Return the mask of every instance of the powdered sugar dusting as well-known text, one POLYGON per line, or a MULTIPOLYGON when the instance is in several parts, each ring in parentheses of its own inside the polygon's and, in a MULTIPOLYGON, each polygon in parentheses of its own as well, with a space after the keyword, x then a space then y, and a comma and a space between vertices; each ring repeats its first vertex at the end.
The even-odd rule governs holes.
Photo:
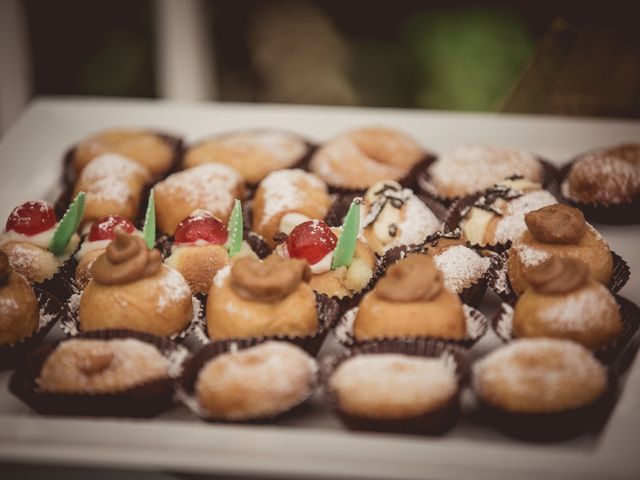
POLYGON ((353 331, 354 325, 358 310, 358 307, 354 307, 343 314, 338 324, 334 330, 333 333, 338 342, 344 345, 352 345, 354 341, 353 331))
POLYGON ((422 241, 429 235, 437 231, 440 227, 441 223, 432 211, 420 200, 413 193, 405 202, 404 220, 398 226, 399 234, 392 245, 407 245, 416 244, 422 241))
POLYGON ((163 270, 163 274, 161 277, 157 287, 158 291, 157 302, 158 311, 162 312, 166 308, 186 297, 191 297, 191 291, 183 276, 176 270, 167 266, 163 270))
POLYGON ((525 193, 525 194, 506 203, 503 215, 497 225, 495 233, 495 242, 504 243, 518 239, 527 229, 524 218, 525 214, 551 204, 556 204, 557 201, 553 195, 544 189, 525 193))
POLYGON ((444 274, 445 287, 458 294, 468 287, 475 283, 483 276, 490 266, 490 259, 481 256, 471 248, 463 245, 454 245, 443 250, 433 258, 435 264, 444 274))
POLYGON ((542 263, 546 260, 552 256, 548 252, 523 244, 517 244, 513 246, 513 247, 521 262, 525 267, 532 267, 542 263))
POLYGON ((304 141, 295 135, 285 131, 275 130, 249 130, 251 131, 236 132, 220 135, 214 139, 215 142, 233 148, 239 155, 248 154, 255 150, 267 151, 270 155, 278 164, 277 168, 285 168, 293 164, 305 154, 307 147, 304 141))
POLYGON ((83 187, 89 200, 98 201, 113 201, 123 206, 131 197, 133 193, 129 184, 129 180, 132 176, 137 175, 147 180, 151 174, 146 168, 136 162, 121 155, 108 153, 100 155, 91 161, 84 169, 80 175, 79 182, 83 187))

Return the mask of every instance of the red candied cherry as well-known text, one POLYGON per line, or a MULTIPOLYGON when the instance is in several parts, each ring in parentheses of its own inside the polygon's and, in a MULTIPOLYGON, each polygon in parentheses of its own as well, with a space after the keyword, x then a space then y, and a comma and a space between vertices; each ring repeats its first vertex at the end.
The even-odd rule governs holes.
POLYGON ((287 238, 287 248, 290 256, 294 258, 301 258, 306 260, 311 265, 316 264, 336 248, 337 242, 337 237, 326 223, 318 220, 310 220, 302 223, 296 226, 291 232, 287 238))
POLYGON ((42 200, 36 201, 28 201, 13 209, 6 222, 6 231, 12 231, 25 235, 32 236, 50 229, 56 225, 57 219, 52 205, 42 200))
POLYGON ((199 240, 203 240, 211 244, 222 245, 226 243, 228 236, 228 232, 226 227, 220 220, 209 214, 196 214, 188 217, 181 221, 174 234, 174 240, 176 244, 194 243, 199 240))
POLYGON ((110 215, 100 219, 92 224, 88 237, 88 241, 113 240, 115 236, 114 228, 118 227, 122 228, 126 233, 130 234, 135 231, 135 226, 128 220, 118 215, 110 215))

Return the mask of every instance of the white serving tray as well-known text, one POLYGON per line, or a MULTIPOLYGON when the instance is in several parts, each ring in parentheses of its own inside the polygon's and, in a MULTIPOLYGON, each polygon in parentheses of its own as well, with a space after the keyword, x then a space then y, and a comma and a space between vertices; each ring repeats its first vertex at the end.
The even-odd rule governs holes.
MULTIPOLYGON (((538 445, 514 441, 484 427, 466 423, 440 438, 348 432, 317 400, 309 413, 275 426, 243 426, 202 423, 180 407, 152 420, 143 420, 42 417, 34 414, 7 392, 8 373, 0 373, 0 460, 7 461, 145 469, 284 477, 433 478, 445 479, 462 478, 640 478, 640 414, 640 366, 636 359, 627 372, 623 393, 603 432, 595 438, 586 437, 560 444, 538 445)), ((426 147, 439 151, 463 143, 501 144, 531 150, 559 165, 578 152, 595 147, 640 139, 640 122, 578 119, 554 117, 451 113, 382 109, 265 106, 226 104, 187 104, 152 101, 44 98, 35 100, 0 142, 0 219, 4 220, 13 207, 25 200, 39 198, 53 200, 58 192, 62 156, 68 146, 93 131, 114 126, 149 126, 176 132, 191 141, 211 133, 237 128, 274 127, 291 129, 319 142, 344 129, 364 125, 388 125, 404 130, 418 138, 426 147)), ((640 303, 640 226, 598 226, 612 248, 630 264, 633 275, 621 294, 640 303)), ((474 350, 479 354, 495 345, 496 340, 490 333, 474 350)), ((496 299, 488 295, 482 310, 490 314, 497 306, 496 299)))

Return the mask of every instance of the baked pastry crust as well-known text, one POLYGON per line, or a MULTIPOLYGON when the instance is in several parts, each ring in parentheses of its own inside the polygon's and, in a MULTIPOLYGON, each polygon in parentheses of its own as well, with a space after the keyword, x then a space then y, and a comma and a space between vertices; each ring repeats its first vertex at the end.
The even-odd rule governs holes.
POLYGON ((227 249, 222 245, 211 245, 198 245, 178 246, 174 251, 171 256, 167 258, 166 263, 181 273, 189 285, 193 293, 208 293, 211 287, 213 279, 217 272, 229 264, 229 257, 227 249))
POLYGON ((24 277, 14 271, 9 274, 6 284, 0 284, 0 345, 9 345, 14 344, 34 333, 38 329, 40 316, 38 303, 32 288, 24 277))
POLYGON ((77 248, 79 241, 79 236, 74 234, 71 239, 62 257, 58 257, 48 250, 26 242, 10 241, 1 245, 0 250, 6 254, 14 270, 26 278, 29 283, 40 283, 53 277, 57 272, 61 266, 71 255, 77 248))

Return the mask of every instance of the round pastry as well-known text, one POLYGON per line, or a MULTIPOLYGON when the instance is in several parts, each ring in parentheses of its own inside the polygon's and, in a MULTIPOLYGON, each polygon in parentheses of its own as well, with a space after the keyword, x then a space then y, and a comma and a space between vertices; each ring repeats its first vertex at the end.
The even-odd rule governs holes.
POLYGON ((83 218, 85 224, 111 214, 117 214, 130 220, 135 220, 145 186, 150 180, 150 173, 145 167, 126 157, 116 154, 102 154, 93 159, 81 172, 74 187, 74 196, 83 190, 86 194, 85 208, 83 218))
POLYGON ((385 354, 366 354, 356 355, 342 362, 331 375, 328 382, 329 391, 335 396, 337 409, 347 415, 374 420, 398 420, 409 419, 449 408, 457 403, 459 388, 455 369, 441 358, 426 358, 390 353, 385 354))
POLYGON ((222 354, 208 361, 198 373, 195 386, 196 399, 200 409, 207 418, 230 421, 243 421, 266 418, 271 418, 288 411, 305 401, 311 394, 316 382, 317 366, 314 360, 300 348, 287 342, 269 341, 244 350, 222 354))
POLYGON ((465 237, 473 244, 482 246, 487 245, 504 244, 517 239, 526 231, 525 214, 543 207, 557 203, 555 197, 538 183, 521 178, 512 178, 502 181, 485 191, 464 213, 460 226, 465 237))
POLYGON ((253 230, 264 237, 271 246, 275 246, 274 235, 279 232, 289 234, 294 227, 303 222, 315 218, 325 218, 331 204, 326 184, 313 175, 298 169, 291 170, 283 170, 271 173, 261 182, 255 193, 252 206, 253 230))
POLYGON ((573 161, 566 177, 561 186, 562 192, 565 197, 573 201, 582 203, 606 206, 632 202, 640 197, 640 144, 625 144, 617 146, 593 150, 580 155, 573 161))
POLYGON ((439 156, 437 160, 429 167, 428 173, 430 178, 428 187, 433 190, 437 196, 452 200, 456 198, 480 192, 492 186, 503 179, 516 175, 534 182, 541 182, 543 177, 543 167, 535 155, 525 152, 509 148, 494 146, 466 145, 455 149, 439 156))
POLYGON ((81 331, 122 328, 163 336, 169 336, 181 332, 189 325, 193 313, 192 298, 190 288, 180 273, 168 266, 162 264, 159 251, 148 249, 143 239, 136 235, 129 235, 120 229, 116 229, 115 238, 91 267, 92 278, 81 295, 79 307, 79 325, 81 331))
POLYGON ((607 374, 605 369, 586 348, 569 340, 555 339, 523 339, 512 342, 493 351, 473 365, 473 387, 484 403, 500 410, 513 413, 554 413, 574 410, 592 404, 607 391, 607 374))
POLYGON ((617 303, 607 288, 590 278, 588 267, 583 263, 575 259, 552 256, 544 262, 530 269, 525 276, 530 286, 519 298, 516 304, 513 321, 513 332, 516 337, 542 337, 563 338, 575 341, 594 351, 613 342, 622 333, 622 323, 617 303))
POLYGON ((441 223, 432 211, 408 188, 403 188, 397 182, 388 180, 377 183, 369 188, 365 194, 361 207, 363 212, 362 232, 368 243, 377 255, 382 255, 391 248, 402 245, 410 245, 419 244, 428 236, 437 231, 441 223))
POLYGON ((220 163, 228 165, 240 173, 247 183, 254 185, 258 183, 270 173, 278 170, 290 168, 302 160, 309 150, 309 146, 303 138, 289 132, 272 129, 238 131, 221 134, 193 145, 185 152, 184 161, 185 169, 207 163, 220 163))
POLYGON ((153 345, 134 338, 105 340, 89 339, 71 339, 60 343, 46 359, 41 369, 38 381, 40 391, 61 394, 101 394, 116 393, 148 383, 152 381, 168 377, 168 361, 153 345))
POLYGON ((423 251, 432 257, 436 267, 443 273, 445 287, 452 292, 459 294, 469 287, 478 283, 489 269, 491 262, 489 257, 484 257, 475 250, 469 247, 467 242, 462 237, 459 230, 455 232, 447 234, 435 234, 427 238, 423 246, 423 251))
POLYGON ((412 253, 388 268, 373 290, 365 295, 357 311, 354 323, 354 336, 357 341, 372 340, 378 338, 432 337, 459 340, 467 336, 466 321, 463 306, 459 297, 444 286, 443 273, 437 269, 430 256, 412 253))
POLYGON ((248 257, 238 259, 231 265, 219 271, 215 278, 207 299, 206 314, 208 335, 212 339, 246 338, 283 335, 291 337, 299 337, 313 335, 318 329, 319 324, 316 306, 316 297, 308 283, 310 276, 308 265, 304 261, 271 256, 263 261, 248 257))
POLYGON ((129 158, 146 168, 155 177, 159 176, 168 171, 173 161, 174 155, 174 149, 167 139, 157 133, 141 130, 127 129, 109 130, 94 134, 74 147, 72 160, 76 173, 80 173, 93 159, 104 154, 117 154, 129 158))
POLYGON ((234 169, 222 164, 206 164, 183 171, 175 173, 155 185, 154 192, 158 227, 165 233, 172 234, 180 222, 195 210, 200 209, 208 210, 216 217, 227 223, 234 205, 234 199, 244 199, 244 185, 242 177, 234 169))
POLYGON ((329 227, 326 223, 319 220, 305 222, 295 227, 285 241, 276 248, 273 254, 285 258, 294 258, 306 260, 310 267, 311 275, 310 285, 313 290, 319 293, 338 298, 350 297, 362 291, 369 283, 376 267, 376 258, 369 246, 363 240, 357 239, 354 256, 350 264, 336 269, 331 268, 333 254, 338 242, 338 238, 342 229, 329 227))
MULTIPOLYGON (((205 210, 197 210, 181 222, 176 229, 170 256, 166 259, 165 263, 180 272, 189 285, 193 293, 208 294, 216 273, 227 265, 230 259, 226 244, 228 237, 228 231, 226 226, 209 212, 205 210)), ((237 257, 248 256, 257 257, 247 243, 243 241, 241 250, 237 257)))
POLYGON ((613 266, 612 255, 606 242, 594 228, 584 220, 584 216, 580 210, 564 205, 559 204, 545 207, 526 214, 525 221, 528 229, 513 245, 510 249, 507 263, 508 275, 513 291, 520 295, 528 286, 526 275, 528 270, 546 260, 552 255, 580 260, 588 266, 591 276, 597 281, 608 287, 611 278, 613 266))
POLYGON ((8 257, 0 251, 0 345, 12 345, 31 335, 38 329, 40 316, 38 303, 35 294, 26 279, 11 268, 8 257))
POLYGON ((51 278, 57 273, 62 264, 68 260, 77 248, 79 241, 79 235, 73 234, 62 255, 54 255, 48 248, 51 243, 57 224, 55 212, 51 204, 44 201, 29 201, 15 208, 8 217, 4 231, 0 236, 0 250, 6 254, 12 267, 31 283, 39 283, 51 278))
POLYGON ((426 153, 418 143, 410 137, 402 132, 387 128, 362 128, 341 134, 325 143, 313 156, 310 162, 310 170, 330 186, 344 189, 363 190, 383 180, 399 180, 408 175, 412 168, 418 163, 425 158, 426 153))
POLYGON ((86 286, 91 279, 91 268, 96 259, 105 252, 108 245, 115 237, 115 227, 121 228, 125 232, 129 234, 141 234, 130 221, 118 215, 110 215, 97 220, 91 225, 89 233, 84 239, 75 255, 78 262, 75 273, 76 284, 82 289, 86 286))

